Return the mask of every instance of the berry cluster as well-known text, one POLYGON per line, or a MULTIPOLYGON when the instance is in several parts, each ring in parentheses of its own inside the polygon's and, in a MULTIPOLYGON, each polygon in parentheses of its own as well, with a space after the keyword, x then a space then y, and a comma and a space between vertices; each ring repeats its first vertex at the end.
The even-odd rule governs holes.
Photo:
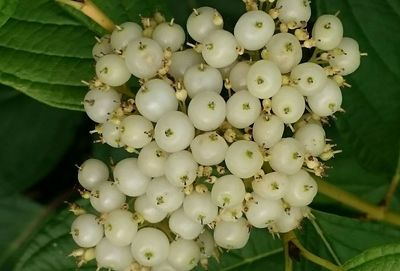
POLYGON ((96 78, 88 83, 90 89, 84 100, 84 107, 89 117, 98 124, 94 132, 98 133, 102 142, 116 148, 123 147, 134 156, 120 161, 112 167, 112 178, 106 163, 90 158, 79 167, 78 179, 83 189, 82 194, 96 211, 97 215, 90 214, 75 204, 72 209, 78 216, 72 224, 71 233, 79 249, 72 253, 82 263, 95 258, 98 266, 115 270, 190 270, 200 263, 205 267, 209 257, 224 249, 238 249, 245 246, 249 238, 251 227, 266 228, 273 234, 285 233, 299 227, 302 218, 311 215, 308 207, 317 193, 317 184, 311 175, 323 176, 326 168, 323 163, 337 153, 326 137, 323 126, 334 113, 341 110, 342 96, 340 87, 348 86, 343 77, 357 69, 360 63, 360 54, 357 42, 350 38, 344 37, 342 23, 336 15, 322 15, 316 21, 310 33, 307 23, 311 15, 310 2, 302 0, 276 0, 267 1, 245 0, 247 11, 238 20, 232 33, 223 29, 223 18, 217 10, 207 7, 196 8, 187 20, 186 29, 193 43, 186 43, 190 48, 185 49, 185 30, 173 20, 167 22, 159 12, 151 18, 142 18, 143 27, 130 21, 119 25, 112 33, 101 38, 92 50, 96 63, 96 78), (142 85, 135 95, 128 91, 132 75, 142 85))

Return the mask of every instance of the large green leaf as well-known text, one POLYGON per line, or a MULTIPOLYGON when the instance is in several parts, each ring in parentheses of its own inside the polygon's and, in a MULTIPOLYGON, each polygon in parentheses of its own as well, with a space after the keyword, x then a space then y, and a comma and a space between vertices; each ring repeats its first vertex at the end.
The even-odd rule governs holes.
POLYGON ((0 159, 0 164, 3 165, 0 174, 0 182, 1 184, 0 195, 3 196, 13 192, 20 191, 27 188, 48 174, 59 161, 75 139, 75 133, 81 122, 82 114, 77 112, 65 111, 48 107, 33 100, 9 88, 0 85, 0 113, 2 117, 2 127, 0 130, 0 139, 2 143, 0 159))
POLYGON ((42 207, 36 203, 20 195, 9 195, 0 199, 0 222, 2 226, 0 228, 0 270, 8 270, 7 266, 2 265, 14 251, 18 249, 23 242, 35 228, 38 216, 42 210, 42 207), (15 222, 20 220, 20 224, 15 222), (21 221, 21 217, 23 217, 23 221, 21 221))
POLYGON ((394 271, 399 270, 400 258, 400 244, 391 244, 370 249, 364 252, 350 260, 343 266, 346 271, 373 271, 377 270, 394 271))
POLYGON ((22 0, 17 7, 16 11, 4 26, 0 30, 0 76, 0 83, 8 85, 38 100, 54 106, 76 110, 82 108, 81 102, 85 93, 85 89, 80 82, 83 79, 87 80, 91 78, 93 73, 91 54, 91 48, 93 44, 93 34, 73 20, 53 1, 45 0, 32 1, 22 0))
POLYGON ((400 17, 400 5, 398 1, 389 0, 379 1, 348 0, 344 1, 324 1, 320 0, 315 2, 318 14, 340 12, 339 16, 343 23, 345 36, 353 37, 359 42, 361 51, 368 53, 368 57, 363 57, 360 69, 347 79, 353 88, 343 90, 344 96, 343 108, 348 112, 337 119, 336 125, 341 135, 351 146, 351 151, 355 153, 362 166, 369 172, 393 174, 398 155, 400 134, 398 127, 400 120, 400 93, 398 89, 400 78, 400 59, 397 51, 400 46, 400 36, 396 34, 400 17))
MULTIPOLYGON (((82 101, 86 91, 80 80, 90 80, 94 73, 93 61, 91 55, 91 49, 95 42, 94 38, 95 34, 91 30, 100 32, 99 26, 95 27, 89 19, 75 10, 65 8, 74 16, 69 16, 54 0, 41 0, 35 1, 21 0, 15 12, 5 25, 0 30, 0 77, 0 83, 10 86, 40 101, 52 106, 76 110, 82 110, 82 101)), ((149 15, 157 9, 166 11, 162 2, 154 1, 123 1, 113 2, 100 0, 96 2, 115 22, 119 23, 129 20, 141 21, 139 15, 149 15)), ((10 1, 16 5, 17 1, 10 1)))
MULTIPOLYGON (((359 254, 365 250, 377 246, 379 246, 400 240, 400 231, 395 227, 376 222, 366 221, 334 215, 318 211, 313 212, 316 218, 315 222, 325 238, 327 242, 336 256, 342 264, 353 257, 359 254)), ((302 230, 298 235, 306 248, 320 256, 334 262, 335 260, 315 228, 310 222, 305 222, 302 230)), ((304 260, 298 265, 299 270, 315 271, 324 269, 304 260)), ((385 269, 374 269, 377 270, 387 270, 385 269)))
POLYGON ((0 3, 0 28, 4 23, 8 22, 7 21, 14 12, 17 6, 19 0, 1 0, 0 3))

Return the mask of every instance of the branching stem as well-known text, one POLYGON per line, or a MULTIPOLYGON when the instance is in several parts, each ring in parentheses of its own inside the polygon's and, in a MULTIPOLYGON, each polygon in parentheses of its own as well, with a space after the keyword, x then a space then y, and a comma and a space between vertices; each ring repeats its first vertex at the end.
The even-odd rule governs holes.
POLYGON ((337 187, 319 178, 315 178, 318 184, 318 191, 323 194, 348 206, 367 214, 368 218, 389 223, 400 227, 400 214, 395 213, 386 211, 385 208, 378 206, 372 204, 361 199, 356 196, 337 187))
POLYGON ((293 271, 293 262, 290 255, 289 250, 289 241, 285 239, 287 235, 283 235, 283 243, 284 249, 285 267, 285 271, 293 271))
POLYGON ((55 0, 58 2, 69 6, 81 12, 90 18, 102 27, 108 31, 111 32, 115 29, 115 25, 109 17, 101 10, 90 0, 55 0))
MULTIPOLYGON (((291 244, 292 244, 299 249, 300 255, 301 255, 308 260, 329 270, 334 271, 342 271, 343 269, 339 266, 336 265, 331 262, 316 255, 306 249, 300 242, 293 231, 283 234, 283 238, 285 243, 285 249, 291 244)), ((286 256, 286 249, 285 251, 285 258, 286 256)), ((285 266, 286 268, 286 263, 285 266)))

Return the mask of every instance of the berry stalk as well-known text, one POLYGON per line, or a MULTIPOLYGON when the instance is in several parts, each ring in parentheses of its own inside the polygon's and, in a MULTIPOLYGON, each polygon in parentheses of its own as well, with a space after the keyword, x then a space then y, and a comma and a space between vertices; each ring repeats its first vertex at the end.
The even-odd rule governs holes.
POLYGON ((400 215, 396 213, 392 212, 388 212, 383 208, 379 206, 374 205, 359 198, 350 193, 343 190, 319 178, 315 178, 318 184, 318 188, 319 192, 333 199, 346 205, 362 212, 366 214, 368 218, 375 220, 382 221, 398 226, 400 226, 400 215))
MULTIPOLYGON (((318 256, 307 250, 300 242, 293 231, 289 231, 291 232, 285 233, 283 234, 283 238, 285 245, 285 257, 287 256, 286 253, 286 247, 288 247, 288 254, 293 249, 289 248, 293 245, 299 250, 300 255, 312 262, 325 268, 332 271, 339 271, 343 270, 341 267, 334 264, 329 261, 318 256)), ((285 260, 286 264, 285 265, 286 268, 290 267, 290 264, 289 266, 286 258, 285 260)), ((286 269, 287 271, 292 269, 286 269)), ((290 253, 289 256, 291 256, 290 253)))
POLYGON ((102 27, 108 31, 111 32, 115 29, 115 25, 109 17, 101 10, 90 0, 55 0, 58 2, 62 4, 64 4, 76 9, 84 14, 90 18, 102 27))

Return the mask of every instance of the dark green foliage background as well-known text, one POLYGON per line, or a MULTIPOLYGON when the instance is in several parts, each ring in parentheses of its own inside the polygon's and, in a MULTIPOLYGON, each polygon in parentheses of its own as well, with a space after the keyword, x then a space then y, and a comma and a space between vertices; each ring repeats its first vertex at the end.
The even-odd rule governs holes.
MULTIPOLYGON (((103 33, 101 28, 79 13, 66 7, 61 7, 52 0, 0 0, 0 113, 1 119, 0 142, 0 270, 37 271, 64 271, 76 269, 73 260, 65 256, 75 247, 68 233, 73 216, 64 211, 63 200, 73 200, 76 196, 73 190, 76 181, 74 165, 93 155, 106 161, 112 156, 116 162, 126 153, 90 143, 94 140, 86 133, 94 126, 82 112, 81 100, 86 90, 79 81, 90 79, 93 74, 93 62, 91 52, 95 35, 103 33)), ((316 15, 339 12, 345 28, 345 34, 358 40, 362 51, 368 53, 359 70, 347 79, 353 88, 343 90, 345 114, 340 114, 328 132, 343 151, 330 165, 328 180, 342 188, 374 203, 380 202, 394 173, 399 154, 400 116, 400 38, 398 31, 400 24, 400 0, 371 1, 359 0, 316 0, 311 4, 316 15)), ((387 225, 355 219, 358 215, 344 206, 319 196, 314 204, 316 221, 341 263, 349 261, 345 266, 346 270, 400 270, 400 230, 387 225), (376 248, 359 256, 355 256, 372 247, 376 248)), ((240 0, 178 0, 114 0, 94 0, 117 24, 129 20, 139 21, 138 14, 149 15, 157 8, 183 25, 192 8, 207 5, 216 7, 223 14, 227 28, 231 29, 245 7, 240 0)), ((209 270, 283 270, 283 254, 280 240, 274 239, 264 231, 254 230, 248 245, 244 249, 225 254, 219 263, 211 261, 209 270)), ((333 260, 314 227, 307 221, 298 233, 305 246, 319 255, 333 260)), ((296 265, 297 270, 315 271, 323 269, 301 259, 296 265)), ((399 201, 395 199, 391 207, 399 211, 399 201)), ((79 270, 96 270, 92 265, 79 270)))

